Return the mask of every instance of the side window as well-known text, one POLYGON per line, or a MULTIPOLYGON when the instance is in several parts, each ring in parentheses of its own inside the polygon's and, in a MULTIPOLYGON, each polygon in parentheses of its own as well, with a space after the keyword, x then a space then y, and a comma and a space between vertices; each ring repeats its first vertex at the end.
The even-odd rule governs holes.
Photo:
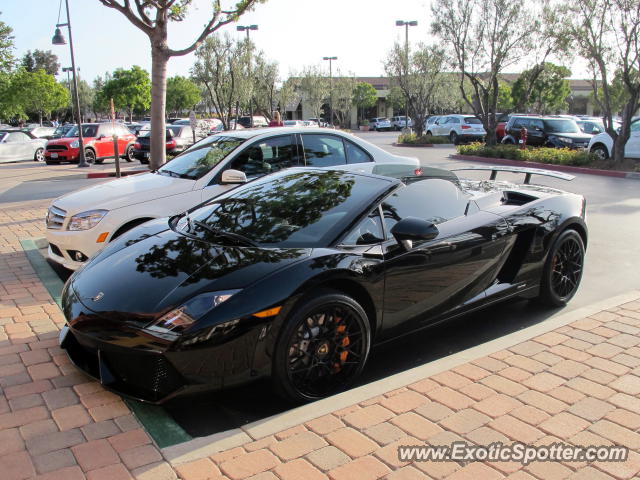
POLYGON ((8 135, 8 137, 6 141, 8 143, 23 143, 28 141, 29 137, 25 134, 22 132, 13 132, 8 135))
POLYGON ((515 119, 511 127, 513 129, 521 129, 523 126, 527 128, 529 127, 529 119, 524 118, 520 117, 515 119))
POLYGON ((346 164, 346 159, 344 146, 341 138, 336 136, 330 135, 301 134, 303 149, 307 166, 322 167, 326 167, 346 164))
POLYGON ((444 179, 426 178, 400 188, 388 197, 382 204, 385 226, 387 233, 387 238, 391 238, 390 230, 400 220, 407 217, 413 217, 420 218, 435 224, 439 224, 451 219, 464 215, 468 200, 460 189, 453 183, 444 179))
POLYGON ((346 156, 348 164, 361 163, 374 161, 373 160, 370 155, 362 149, 351 142, 347 140, 343 140, 346 148, 346 156))
POLYGON ((460 119, 456 117, 451 117, 448 122, 448 123, 453 124, 458 124, 460 123, 460 119))
POLYGON ((346 236, 342 243, 345 245, 368 245, 381 242, 384 240, 384 236, 381 219, 379 214, 379 210, 377 207, 371 214, 358 223, 354 229, 346 236))
POLYGON ((99 126, 98 136, 102 135, 108 137, 109 137, 113 136, 114 132, 112 125, 108 124, 103 124, 99 126))
POLYGON ((530 124, 526 126, 529 129, 534 129, 539 128, 537 129, 543 130, 544 128, 544 124, 542 120, 538 119, 530 119, 528 123, 530 124))
POLYGON ((243 171, 249 177, 263 175, 294 166, 292 158, 294 146, 292 144, 290 135, 284 135, 260 141, 253 144, 240 153, 231 163, 228 168, 243 171))
POLYGON ((640 131, 640 121, 635 121, 635 122, 631 124, 630 129, 631 132, 636 132, 640 131))

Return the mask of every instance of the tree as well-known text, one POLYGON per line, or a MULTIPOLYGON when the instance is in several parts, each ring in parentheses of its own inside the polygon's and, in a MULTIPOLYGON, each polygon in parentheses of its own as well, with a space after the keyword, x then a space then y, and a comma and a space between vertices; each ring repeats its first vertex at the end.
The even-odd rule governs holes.
POLYGON ((251 78, 253 82, 252 92, 255 111, 260 113, 270 120, 272 119, 273 111, 277 103, 277 84, 279 80, 279 71, 277 62, 271 62, 266 59, 263 52, 259 52, 257 55, 252 54, 251 78))
POLYGON ((215 35, 209 37, 196 51, 196 62, 192 68, 192 76, 198 84, 203 85, 213 106, 219 115, 225 129, 228 129, 238 105, 246 96, 248 79, 247 74, 249 55, 246 42, 235 42, 227 33, 222 37, 215 35))
MULTIPOLYGON (((524 9, 520 3, 507 0, 437 0, 431 7, 433 17, 432 30, 448 48, 452 65, 459 73, 459 88, 463 98, 481 121, 487 133, 486 140, 489 145, 496 144, 496 112, 498 103, 500 74, 507 68, 527 57, 546 58, 559 49, 560 37, 550 36, 557 23, 557 17, 552 9, 542 6, 542 1, 532 0, 524 9), (556 39, 557 43, 551 42, 550 38, 556 39)), ((544 62, 536 61, 536 65, 544 62)))
POLYGON ((138 66, 134 65, 131 69, 127 70, 121 69, 117 69, 110 80, 106 82, 103 88, 103 96, 107 101, 113 97, 115 108, 128 110, 130 121, 132 120, 134 110, 138 112, 146 112, 149 108, 151 101, 151 86, 148 74, 145 70, 138 66))
POLYGON ((7 73, 12 69, 14 62, 13 52, 14 46, 14 38, 12 35, 13 29, 1 20, 0 22, 0 73, 3 72, 7 73))
MULTIPOLYGON (((629 97, 622 78, 621 72, 617 71, 613 79, 608 87, 609 96, 609 100, 613 116, 614 115, 619 115, 622 111, 627 102, 629 97)), ((600 106, 604 103, 603 90, 599 85, 598 88, 590 93, 590 98, 596 105, 600 106)))
MULTIPOLYGON (((79 79, 77 83, 78 85, 78 90, 80 107, 82 114, 82 118, 85 118, 87 112, 91 112, 94 111, 94 117, 95 115, 94 107, 96 95, 94 88, 83 79, 79 79)), ((69 82, 65 79, 62 83, 69 93, 70 99, 73 95, 72 89, 73 87, 73 81, 69 82)), ((105 111, 109 109, 106 103, 106 105, 105 111)), ((75 105, 69 109, 75 108, 75 105)), ((69 116, 73 119, 73 115, 69 116)))
POLYGON ((197 85, 190 79, 180 76, 175 76, 167 79, 167 90, 166 97, 167 109, 175 115, 184 110, 193 108, 200 100, 200 91, 197 85))
POLYGON ((136 27, 146 34, 150 40, 152 65, 151 146, 150 170, 156 169, 166 162, 165 141, 165 124, 167 65, 171 57, 182 56, 195 51, 205 40, 208 36, 223 26, 239 19, 241 15, 262 0, 237 0, 231 9, 223 9, 220 0, 214 0, 212 12, 204 26, 192 43, 183 48, 173 49, 168 44, 168 27, 170 22, 182 21, 187 16, 192 0, 121 0, 98 0, 104 5, 120 12, 136 27))
POLYGON ((587 60, 592 74, 592 87, 595 98, 603 114, 606 132, 614 139, 612 156, 615 162, 621 162, 624 158, 624 148, 630 136, 631 120, 640 106, 640 2, 631 0, 578 0, 564 10, 566 20, 565 29, 559 34, 566 35, 575 43, 581 56, 587 60), (618 106, 616 102, 623 98, 627 99, 622 106, 622 124, 618 132, 613 123, 613 116, 618 106), (613 83, 611 78, 612 72, 623 87, 624 93, 612 91, 613 83))
POLYGON ((60 66, 57 55, 48 50, 46 51, 37 49, 32 52, 28 51, 23 57, 22 64, 26 71, 33 72, 39 69, 43 69, 46 73, 54 76, 58 74, 60 66))
POLYGON ((404 109, 405 105, 406 98, 402 89, 400 86, 392 84, 389 89, 389 93, 386 98, 386 102, 391 106, 394 111, 400 111, 404 109))
POLYGON ((378 96, 377 92, 373 86, 366 82, 360 82, 355 87, 352 101, 359 111, 358 115, 360 120, 364 114, 364 109, 372 107, 376 104, 378 96))
POLYGON ((283 82, 276 92, 276 102, 280 110, 283 114, 283 118, 285 118, 288 107, 299 98, 295 79, 290 78, 283 82))
POLYGON ((419 44, 417 50, 408 54, 404 47, 397 42, 388 54, 385 64, 386 71, 395 81, 408 101, 408 115, 413 118, 413 125, 418 136, 422 135, 425 121, 428 115, 435 107, 435 95, 437 88, 443 77, 442 72, 445 62, 445 55, 443 50, 437 47, 419 44))
POLYGON ((42 118, 51 114, 52 111, 63 108, 68 105, 69 97, 67 90, 50 75, 41 69, 31 72, 21 69, 16 73, 12 83, 12 93, 20 106, 26 113, 38 115, 40 124, 42 124, 42 118))
POLYGON ((506 82, 500 81, 499 84, 497 110, 503 113, 508 112, 512 110, 514 106, 513 90, 511 86, 506 82))
POLYGON ((513 102, 517 111, 524 111, 529 109, 542 114, 555 113, 568 107, 566 100, 571 93, 569 82, 566 78, 570 76, 572 72, 567 68, 546 61, 540 72, 537 71, 538 65, 533 69, 525 70, 514 83, 512 87, 513 102), (536 80, 531 79, 536 74, 536 80))
POLYGON ((330 85, 329 78, 326 77, 319 66, 308 66, 303 68, 302 72, 298 79, 298 87, 311 111, 313 117, 320 119, 323 115, 323 111, 322 107, 330 95, 330 85))
POLYGON ((353 103, 353 95, 356 84, 353 73, 349 76, 341 77, 339 70, 333 80, 333 104, 335 115, 338 121, 338 124, 344 127, 348 125, 348 119, 353 103))

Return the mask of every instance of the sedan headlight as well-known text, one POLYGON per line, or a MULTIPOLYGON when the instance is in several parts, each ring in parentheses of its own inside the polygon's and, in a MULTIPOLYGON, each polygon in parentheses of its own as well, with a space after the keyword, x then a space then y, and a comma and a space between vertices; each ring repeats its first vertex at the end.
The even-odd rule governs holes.
POLYGON ((76 140, 74 141, 70 144, 71 149, 72 148, 79 148, 79 140, 76 140))
POLYGON ((152 331, 163 333, 171 332, 179 334, 215 307, 226 301, 241 290, 225 290, 227 291, 210 292, 201 294, 192 298, 179 307, 172 310, 146 326, 145 329, 152 331))
POLYGON ((564 143, 569 144, 574 144, 573 139, 565 137, 557 137, 558 140, 564 143))
POLYGON ((108 210, 93 210, 80 213, 71 217, 68 227, 68 230, 74 231, 87 230, 92 228, 97 225, 108 212, 108 210))

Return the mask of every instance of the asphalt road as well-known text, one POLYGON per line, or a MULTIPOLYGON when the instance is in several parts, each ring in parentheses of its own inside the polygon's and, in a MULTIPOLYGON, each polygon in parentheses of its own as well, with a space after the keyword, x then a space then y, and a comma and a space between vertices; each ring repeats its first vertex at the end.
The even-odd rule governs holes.
MULTIPOLYGON (((585 269, 580 289, 565 311, 569 311, 618 294, 640 287, 640 251, 635 244, 640 238, 640 181, 578 174, 573 182, 538 177, 534 179, 538 183, 582 194, 587 200, 589 235, 585 269)), ((542 309, 534 304, 523 301, 512 301, 420 332, 373 349, 370 359, 358 385, 365 384, 485 342, 545 320, 557 311, 542 309)), ((284 411, 292 407, 273 395, 266 381, 231 391, 197 396, 172 402, 165 407, 178 423, 192 436, 208 435, 225 430, 284 411)), ((14 174, 9 184, 2 174, 5 169, 0 167, 0 202, 21 201, 37 198, 51 198, 97 181, 82 179, 48 179, 39 174, 37 180, 27 176, 25 181, 17 181, 14 174)), ((427 148, 404 148, 390 146, 398 134, 369 132, 359 134, 364 138, 396 154, 418 157, 423 165, 456 169, 474 164, 447 158, 455 150, 450 146, 427 148)), ((463 175, 472 178, 487 178, 487 174, 472 172, 463 175)), ((504 173, 504 178, 518 180, 517 176, 504 173)))

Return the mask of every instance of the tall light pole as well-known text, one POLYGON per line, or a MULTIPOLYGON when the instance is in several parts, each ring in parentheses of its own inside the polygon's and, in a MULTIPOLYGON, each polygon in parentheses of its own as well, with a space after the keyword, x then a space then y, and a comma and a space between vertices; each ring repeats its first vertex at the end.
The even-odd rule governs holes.
POLYGON ((79 153, 79 160, 78 167, 82 168, 91 166, 86 161, 85 157, 80 110, 80 106, 77 82, 73 43, 68 0, 65 0, 67 19, 67 23, 57 24, 54 36, 52 38, 52 45, 65 45, 66 41, 60 27, 68 27, 72 74, 73 74, 73 84, 76 121, 78 129, 79 153))
POLYGON ((332 70, 332 62, 333 60, 337 60, 337 56, 332 56, 334 57, 323 57, 323 60, 328 60, 329 62, 330 78, 330 123, 332 128, 334 126, 333 115, 334 112, 333 107, 333 93, 332 70))
MULTIPOLYGON (((254 25, 242 26, 237 26, 237 31, 246 31, 247 46, 249 49, 250 43, 250 31, 254 30, 258 30, 258 25, 254 25)), ((250 114, 250 127, 253 127, 253 88, 252 90, 252 94, 249 100, 250 114)), ((251 63, 252 60, 250 55, 249 60, 249 69, 251 69, 251 63)), ((251 76, 251 70, 249 72, 250 81, 252 81, 251 76)))
MULTIPOLYGON (((419 22, 415 21, 410 21, 396 20, 396 26, 405 27, 405 58, 406 64, 405 75, 408 75, 409 63, 409 58, 408 35, 408 26, 417 26, 419 22)), ((409 97, 407 92, 405 102, 405 130, 408 130, 408 119, 409 97)))
POLYGON ((71 95, 71 108, 72 118, 76 118, 75 117, 74 96, 73 94, 71 82, 69 74, 72 70, 72 68, 70 67, 63 67, 61 72, 66 72, 67 74, 67 82, 71 95))

